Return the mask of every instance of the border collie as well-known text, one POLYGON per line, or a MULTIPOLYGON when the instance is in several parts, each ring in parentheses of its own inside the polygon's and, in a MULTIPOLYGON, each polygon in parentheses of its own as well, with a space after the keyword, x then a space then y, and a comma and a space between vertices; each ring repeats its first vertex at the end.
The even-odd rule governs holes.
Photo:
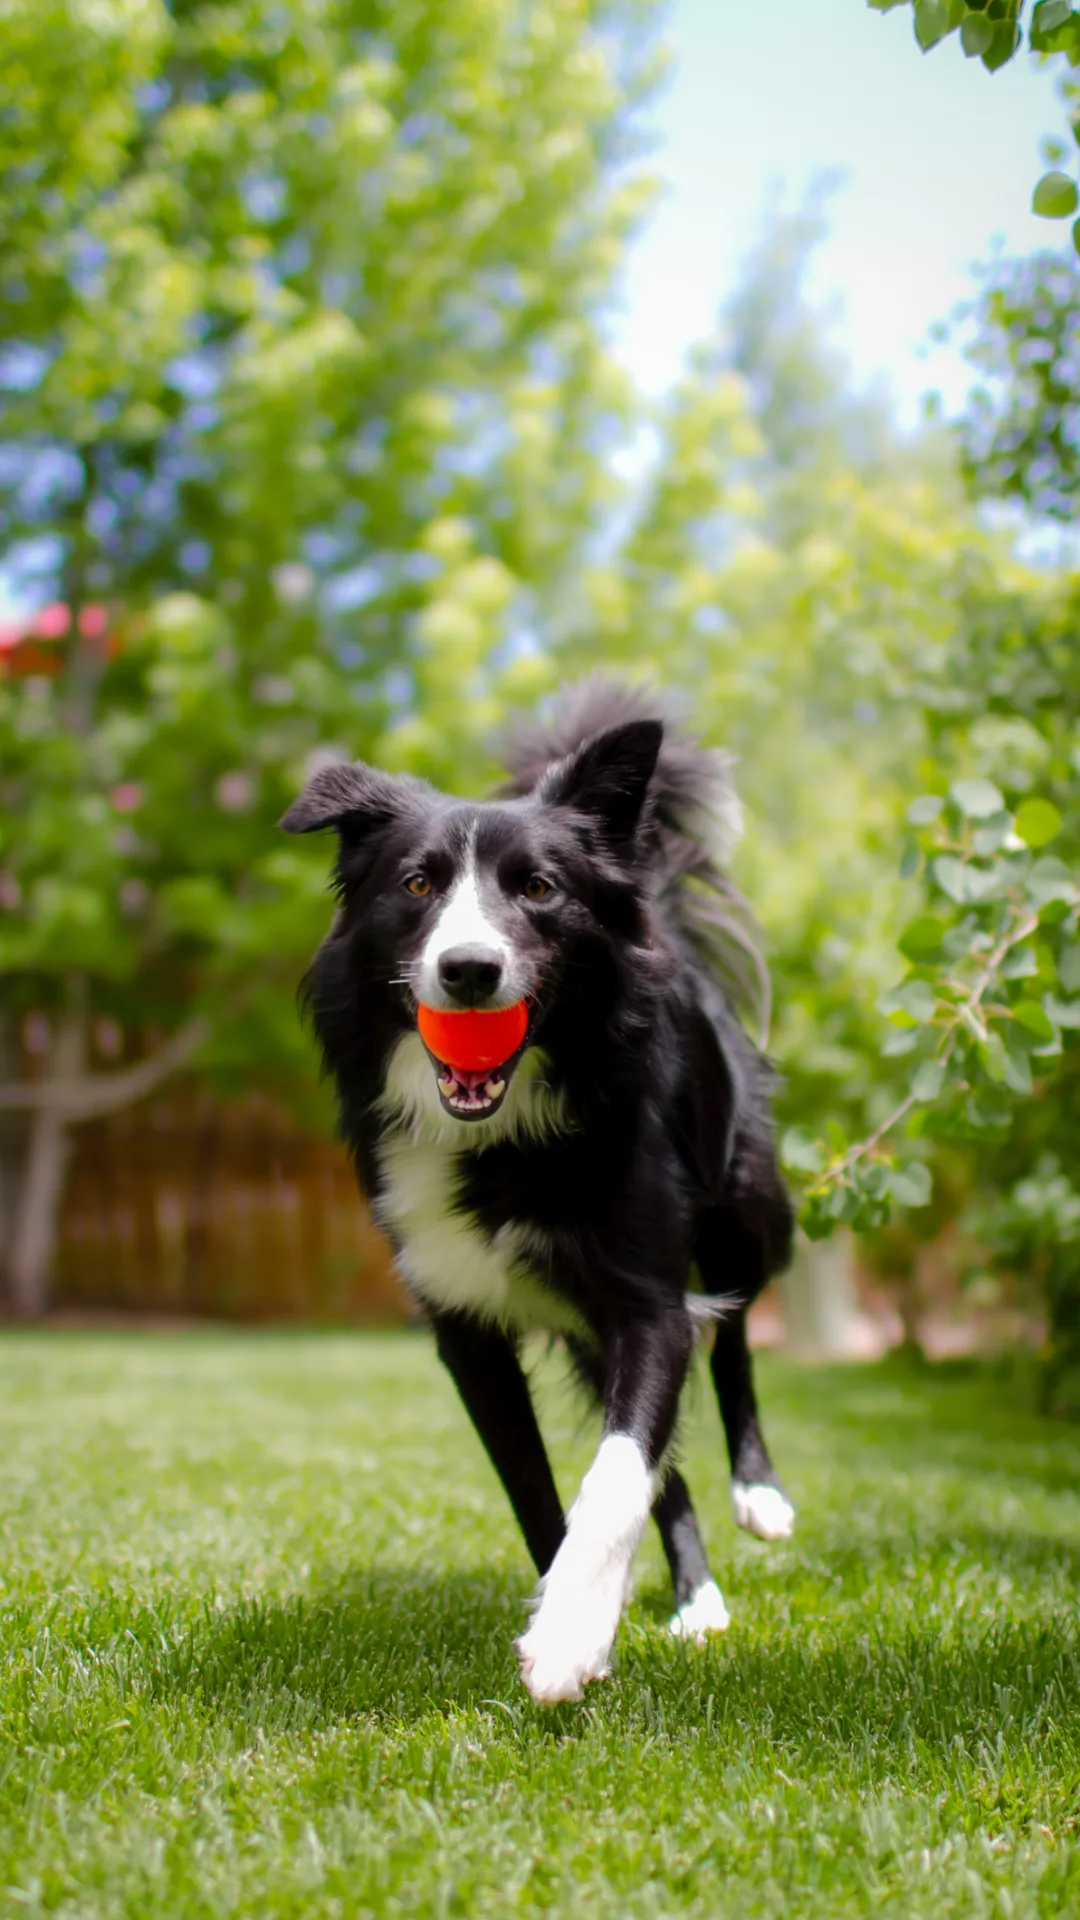
POLYGON ((338 913, 303 986, 362 1188, 394 1246, 400 1271, 432 1323, 439 1351, 508 1495, 541 1579, 530 1623, 517 1644, 524 1684, 537 1702, 579 1699, 585 1684, 606 1674, 637 1547, 650 1511, 658 1525, 674 1586, 673 1631, 698 1640, 728 1625, 723 1597, 711 1576, 685 1480, 668 1459, 697 1322, 715 1319, 711 1365, 730 1456, 736 1521, 759 1538, 785 1538, 794 1521, 759 1430, 745 1326, 746 1308, 789 1256, 793 1217, 771 1144, 769 1068, 736 1017, 753 947, 720 860, 738 812, 722 755, 704 751, 667 722, 653 697, 595 679, 565 693, 550 725, 520 726, 505 755, 512 777, 498 799, 475 803, 443 795, 421 781, 354 764, 321 769, 281 821, 290 832, 336 829, 338 913), (561 1334, 583 1383, 603 1406, 602 1441, 570 1512, 564 1516, 519 1356, 520 1338, 532 1328, 561 1334), (500 1009, 526 1001, 529 1025, 516 1055, 490 1074, 449 1069, 426 1050, 417 1028, 417 1007, 500 1009))

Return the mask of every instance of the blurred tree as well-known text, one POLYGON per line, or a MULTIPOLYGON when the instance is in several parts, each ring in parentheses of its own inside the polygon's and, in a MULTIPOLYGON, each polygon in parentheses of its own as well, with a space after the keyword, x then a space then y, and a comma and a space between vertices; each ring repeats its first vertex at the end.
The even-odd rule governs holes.
POLYGON ((604 459, 627 402, 607 359, 597 315, 650 188, 637 167, 634 109, 654 75, 650 0, 399 0, 399 4, 178 0, 0 0, 9 89, 0 125, 0 536, 15 589, 46 607, 7 639, 0 693, 0 960, 9 1010, 47 1016, 41 1077, 0 1086, 0 1105, 29 1119, 8 1267, 17 1306, 40 1310, 68 1124, 137 1093, 192 1052, 221 1077, 264 1075, 313 1096, 290 989, 322 926, 319 855, 274 841, 273 824, 315 756, 374 753, 457 782, 476 778, 495 688, 536 685, 527 642, 529 594, 584 548, 605 495, 604 459), (86 1075, 86 1037, 118 1029, 134 1044, 157 1030, 154 1058, 86 1075))
POLYGON ((1080 490, 1080 265, 1068 258, 1043 251, 1027 258, 996 260, 984 273, 979 299, 965 311, 977 329, 968 354, 983 378, 967 400, 959 425, 966 477, 976 496, 1015 500, 1030 514, 1072 523, 1080 490))

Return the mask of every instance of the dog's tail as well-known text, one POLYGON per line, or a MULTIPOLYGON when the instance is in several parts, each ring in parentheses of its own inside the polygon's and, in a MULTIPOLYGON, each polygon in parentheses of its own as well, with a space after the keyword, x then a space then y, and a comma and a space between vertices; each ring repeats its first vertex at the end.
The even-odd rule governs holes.
POLYGON ((503 791, 509 795, 529 794, 551 765, 571 754, 597 733, 634 720, 657 719, 664 725, 664 737, 650 789, 649 813, 644 827, 645 849, 663 905, 703 961, 720 975, 733 1001, 754 1020, 763 1046, 768 1035, 771 1001, 769 978, 757 930, 747 905, 726 874, 725 863, 741 832, 741 810, 731 776, 732 758, 721 750, 703 748, 685 729, 665 696, 598 675, 563 690, 547 719, 521 719, 512 726, 501 744, 501 757, 511 776, 503 791))

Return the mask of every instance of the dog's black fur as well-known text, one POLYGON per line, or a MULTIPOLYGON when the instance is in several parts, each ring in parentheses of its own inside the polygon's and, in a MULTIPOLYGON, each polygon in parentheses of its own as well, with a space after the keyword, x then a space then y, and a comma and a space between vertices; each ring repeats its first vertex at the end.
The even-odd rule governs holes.
MULTIPOLYGON (((443 1194, 448 1235, 464 1221, 486 1251, 511 1237, 540 1321, 562 1327, 582 1378, 602 1401, 606 1432, 633 1435, 651 1467, 659 1470, 672 1436, 693 1339, 692 1274, 717 1302, 712 1367, 737 1488, 779 1487, 757 1424, 744 1312, 789 1255, 793 1215, 774 1159, 769 1112, 770 1071, 734 1012, 752 982, 745 919, 716 854, 717 828, 734 806, 721 761, 681 736, 643 694, 595 681, 565 696, 550 726, 521 727, 508 745, 509 783, 499 798, 478 804, 446 797, 419 781, 349 764, 320 771, 282 821, 291 832, 336 828, 338 914, 306 981, 306 996, 363 1189, 395 1239, 403 1271, 431 1316, 440 1352, 506 1488, 539 1571, 546 1573, 564 1537, 564 1517, 517 1354, 528 1310, 436 1288, 411 1242, 408 1205, 388 1199, 387 1140, 404 1167, 411 1143, 453 1167, 443 1194), (517 1057, 481 1089, 472 1091, 418 1056, 415 1006, 434 978, 443 1006, 528 1003, 529 1029, 517 1057), (431 956, 431 931, 470 863, 473 893, 498 941, 431 956), (394 1081, 406 1056, 413 1062, 406 1093, 394 1081), (419 1082, 430 1065, 431 1102, 419 1082)), ((670 1470, 654 1504, 680 1607, 710 1577, 686 1487, 670 1470)))

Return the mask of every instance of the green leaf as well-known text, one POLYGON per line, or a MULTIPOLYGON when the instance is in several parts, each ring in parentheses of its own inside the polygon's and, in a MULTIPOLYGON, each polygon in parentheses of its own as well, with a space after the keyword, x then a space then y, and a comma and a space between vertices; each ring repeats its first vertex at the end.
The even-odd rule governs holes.
POLYGON ((918 1030, 912 1026, 903 1029, 895 1028, 887 1034, 879 1049, 882 1058, 902 1057, 915 1050, 919 1042, 918 1030))
POLYGON ((1037 215, 1048 218, 1065 218, 1075 213, 1080 202, 1080 194, 1074 179, 1059 170, 1051 170, 1042 176, 1035 187, 1032 200, 1032 211, 1037 215))
POLYGON ((881 1009, 890 1019, 893 1024, 906 1027, 926 1024, 933 1019, 936 1009, 936 997, 932 986, 923 979, 911 979, 881 998, 879 1004, 881 1009))
POLYGON ((902 879, 911 879, 918 873, 922 858, 922 853, 917 841, 908 841, 904 848, 899 865, 899 874, 902 879))
POLYGON ((1007 1125, 1012 1118, 1013 1108, 1005 1096, 988 1089, 980 1089, 978 1093, 970 1095, 965 1103, 965 1116, 970 1126, 981 1129, 999 1128, 1007 1125))
POLYGON ((945 930, 944 923, 933 916, 921 916, 910 923, 902 932, 897 943, 900 952, 908 959, 914 961, 924 960, 940 951, 945 930))
POLYGON ((1077 890, 1070 871, 1061 860, 1053 856, 1044 856, 1035 861, 1026 878, 1026 890, 1033 903, 1040 909, 1052 903, 1072 904, 1077 890))
POLYGON ((1080 256, 1080 218, 1073 223, 1071 232, 1074 250, 1080 256))
POLYGON ((1062 828, 1062 817, 1056 806, 1044 799, 1035 798, 1025 801, 1018 809, 1015 820, 1015 829, 1018 836, 1029 848, 1036 849, 1048 844, 1062 828))
POLYGON ((890 1187, 893 1198, 898 1204, 913 1208, 919 1208, 929 1204, 932 1192, 932 1181, 929 1169, 919 1161, 913 1161, 891 1171, 890 1187))
POLYGON ((874 1199, 883 1199, 889 1194, 893 1171, 889 1166, 878 1163, 862 1168, 856 1166, 854 1170, 854 1182, 864 1194, 874 1199))
POLYGON ((1046 1003, 1048 1014, 1058 1027, 1069 1029, 1080 1029, 1080 999, 1069 1001, 1063 1001, 1052 995, 1048 995, 1046 1003))
POLYGON ((957 903, 964 903, 970 899, 968 869, 960 859, 951 855, 943 855, 936 858, 932 864, 933 876, 939 888, 957 903))
POLYGON ((933 795, 923 795, 915 799, 908 808, 907 819, 910 824, 919 826, 929 824, 940 816, 944 803, 942 797, 933 795))
POLYGON ((983 820, 1004 810, 1004 799, 998 788, 988 780, 974 778, 959 781, 953 784, 949 792, 949 797, 965 817, 983 820))
POLYGON ((989 940, 989 936, 974 914, 966 913, 961 921, 948 928, 943 944, 944 953, 947 959, 954 962, 965 958, 970 954, 986 951, 989 940))
POLYGON ((1071 994, 1080 992, 1080 944, 1071 944, 1064 947, 1058 955, 1057 968, 1059 978, 1066 991, 1071 994))
POLYGON ((822 1146, 805 1129, 789 1128, 782 1138, 780 1156, 783 1165, 789 1169, 814 1174, 822 1171, 827 1160, 822 1146))
POLYGON ((961 42, 965 57, 970 58, 981 57, 991 45, 995 36, 995 25, 983 16, 969 14, 961 24, 960 32, 961 42))
POLYGON ((1015 979, 1030 978, 1039 972, 1039 961, 1033 949, 1025 944, 1017 947, 1007 954, 1001 966, 1001 976, 1006 979, 1015 979))
POLYGON ((837 1217, 829 1211, 825 1203, 826 1196, 817 1193, 809 1195, 799 1213, 800 1225, 810 1240, 819 1241, 829 1238, 834 1234, 839 1223, 837 1217))
POLYGON ((1000 1034, 991 1029, 977 1048, 977 1056, 988 1078, 996 1085, 1005 1085, 1008 1079, 1008 1060, 1005 1046, 1000 1034))
POLYGON ((1054 1037, 1054 1026, 1044 1009, 1038 1002, 1029 999, 1021 1001, 1012 1008, 1012 1017, 1022 1028, 1034 1035, 1038 1041, 1051 1041, 1054 1037))
POLYGON ((1030 1065, 1026 1052, 1011 1046, 1005 1046, 1005 1083, 1011 1090, 1028 1098, 1033 1090, 1033 1082, 1030 1065))
POLYGON ((1013 58, 1022 41, 1022 34, 1019 24, 1012 20, 1006 20, 997 25, 992 42, 982 56, 983 65, 990 72, 996 71, 1013 58))
POLYGON ((997 852, 1005 845, 1013 831, 1013 823, 1010 815, 1005 811, 990 817, 974 832, 972 842, 974 851, 981 856, 991 855, 997 852))
POLYGON ((923 1062, 912 1079, 910 1092, 918 1103, 929 1103, 935 1101, 940 1095, 945 1082, 946 1067, 941 1060, 934 1059, 923 1062))
POLYGON ((928 51, 949 33, 955 23, 951 17, 951 10, 946 0, 915 0, 914 13, 914 30, 916 39, 923 52, 928 51))
POLYGON ((1039 0, 1032 13, 1030 35, 1032 46, 1036 46, 1037 37, 1051 33, 1072 16, 1071 0, 1039 0))
POLYGON ((1067 51, 1075 41, 1080 31, 1080 18, 1073 13, 1069 0, 1043 0, 1033 11, 1029 35, 1029 43, 1033 51, 1045 53, 1067 51))

